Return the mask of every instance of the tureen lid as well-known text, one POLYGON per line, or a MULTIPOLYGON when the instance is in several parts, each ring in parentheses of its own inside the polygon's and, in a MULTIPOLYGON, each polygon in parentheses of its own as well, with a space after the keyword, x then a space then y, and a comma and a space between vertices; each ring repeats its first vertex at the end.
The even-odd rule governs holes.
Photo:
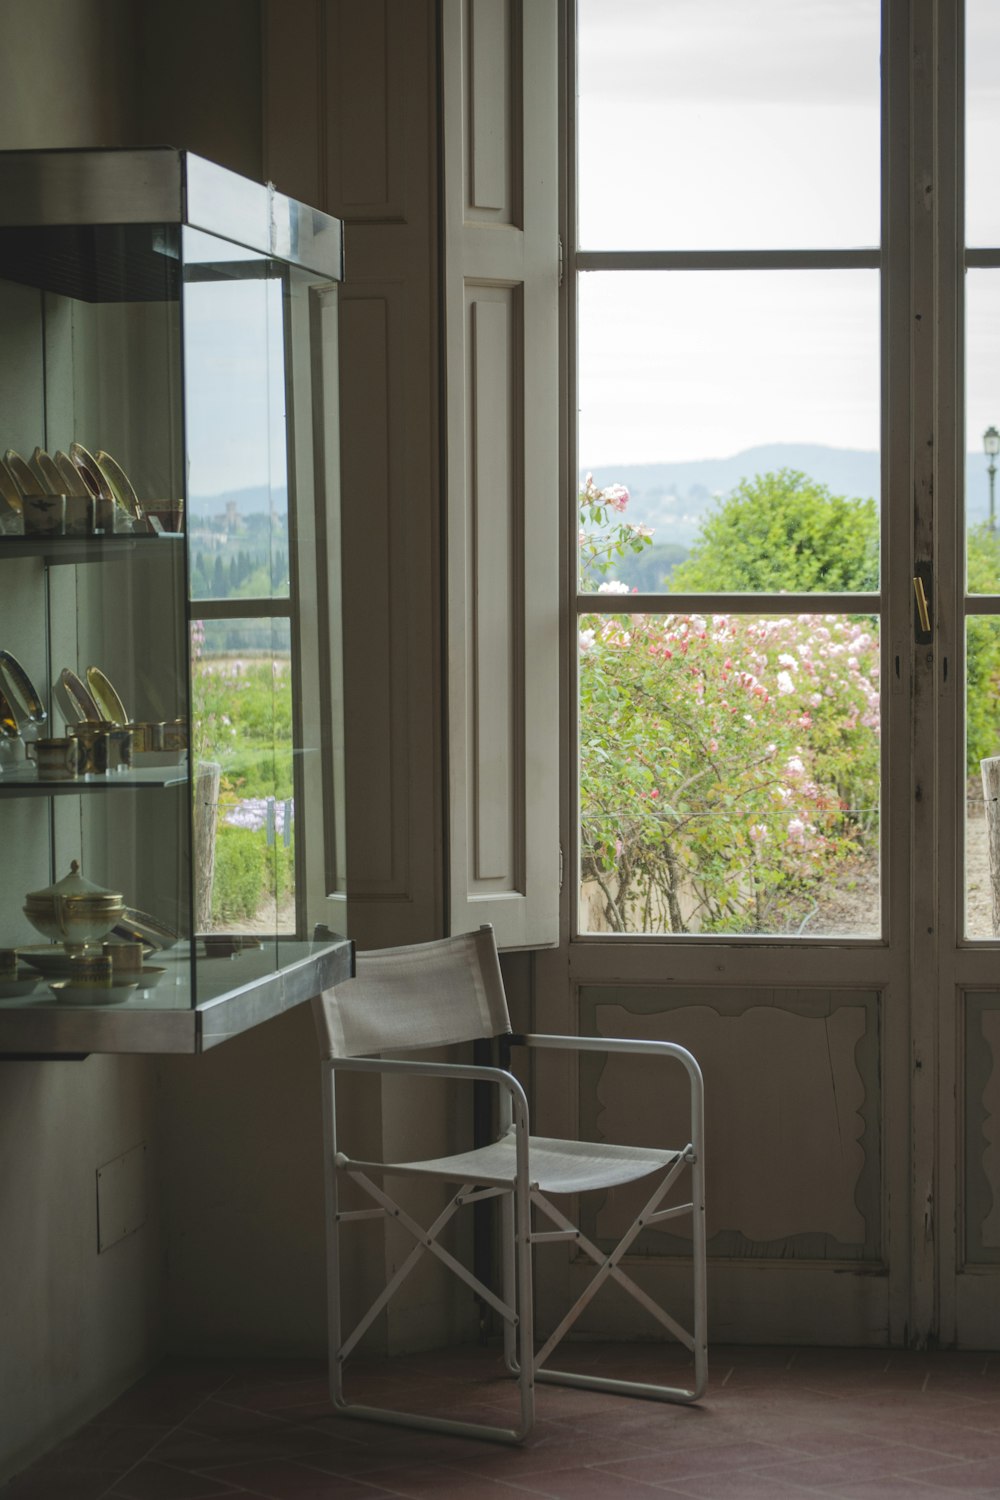
POLYGON ((69 874, 45 889, 28 893, 26 901, 51 902, 68 898, 73 899, 85 899, 103 901, 119 901, 123 898, 120 893, 101 888, 81 875, 78 861, 72 860, 69 874))

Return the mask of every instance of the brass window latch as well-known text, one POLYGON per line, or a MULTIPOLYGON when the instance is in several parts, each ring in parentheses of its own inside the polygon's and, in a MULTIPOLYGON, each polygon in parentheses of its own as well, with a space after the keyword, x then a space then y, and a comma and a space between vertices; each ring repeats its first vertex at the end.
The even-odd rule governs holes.
POLYGON ((918 627, 918 644, 926 644, 930 641, 932 632, 929 603, 923 578, 919 576, 913 576, 913 585, 916 603, 918 627))

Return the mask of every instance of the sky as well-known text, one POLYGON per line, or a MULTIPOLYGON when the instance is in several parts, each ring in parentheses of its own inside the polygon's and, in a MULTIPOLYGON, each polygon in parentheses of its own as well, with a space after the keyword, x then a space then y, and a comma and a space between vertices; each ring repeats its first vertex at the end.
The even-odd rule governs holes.
MULTIPOLYGON (((759 249, 876 247, 879 234, 879 3, 870 0, 579 0, 580 244, 583 249, 759 249)), ((580 288, 580 466, 700 459, 731 454, 762 442, 816 442, 844 448, 877 448, 879 428, 878 275, 860 270, 750 273, 586 273, 580 288)), ((1000 203, 994 166, 1000 135, 1000 0, 969 0, 969 242, 1000 244, 1000 203)), ((969 443, 974 448, 985 425, 1000 422, 1000 326, 991 314, 998 300, 984 283, 970 297, 969 443)))
MULTIPOLYGON (((876 247, 879 233, 879 0, 579 0, 580 242, 583 249, 748 249, 876 247)), ((875 271, 586 273, 580 285, 580 468, 725 457, 762 443, 803 442, 875 450, 879 439, 879 293, 875 271)), ((260 282, 188 286, 189 494, 196 499, 257 485, 284 470, 282 438, 260 399, 269 350, 277 416, 283 416, 279 325, 260 282)), ((995 186, 1000 149, 1000 0, 968 0, 968 242, 1000 245, 1000 195, 995 186)), ((970 273, 968 299, 968 448, 976 451, 986 425, 1000 425, 1000 285, 999 271, 970 273)), ((206 259, 219 250, 205 241, 206 259)))

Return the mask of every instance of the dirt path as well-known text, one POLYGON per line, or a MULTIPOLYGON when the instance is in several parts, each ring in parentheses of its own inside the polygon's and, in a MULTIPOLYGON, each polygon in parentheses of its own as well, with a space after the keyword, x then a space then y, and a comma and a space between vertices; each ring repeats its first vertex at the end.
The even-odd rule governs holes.
MULTIPOLYGON (((797 929, 802 936, 871 936, 879 905, 879 879, 877 858, 846 865, 838 871, 835 884, 827 890, 823 900, 802 916, 797 929)), ((970 781, 968 792, 968 811, 966 853, 966 906, 967 936, 974 939, 992 938, 991 897, 987 829, 981 787, 970 781)))

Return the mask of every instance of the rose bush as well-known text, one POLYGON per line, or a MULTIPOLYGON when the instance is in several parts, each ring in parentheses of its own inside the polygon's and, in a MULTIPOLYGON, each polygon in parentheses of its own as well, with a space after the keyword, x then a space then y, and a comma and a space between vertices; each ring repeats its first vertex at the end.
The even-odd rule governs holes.
MULTIPOLYGON (((768 619, 737 615, 593 613, 579 619, 581 853, 583 886, 598 893, 599 918, 591 924, 617 931, 784 931, 836 864, 877 844, 879 757, 878 637, 871 621, 809 614, 768 619)), ((580 494, 581 587, 627 600, 628 586, 604 577, 615 560, 648 544, 648 534, 623 520, 628 494, 616 485, 611 496, 588 480, 580 494)))

